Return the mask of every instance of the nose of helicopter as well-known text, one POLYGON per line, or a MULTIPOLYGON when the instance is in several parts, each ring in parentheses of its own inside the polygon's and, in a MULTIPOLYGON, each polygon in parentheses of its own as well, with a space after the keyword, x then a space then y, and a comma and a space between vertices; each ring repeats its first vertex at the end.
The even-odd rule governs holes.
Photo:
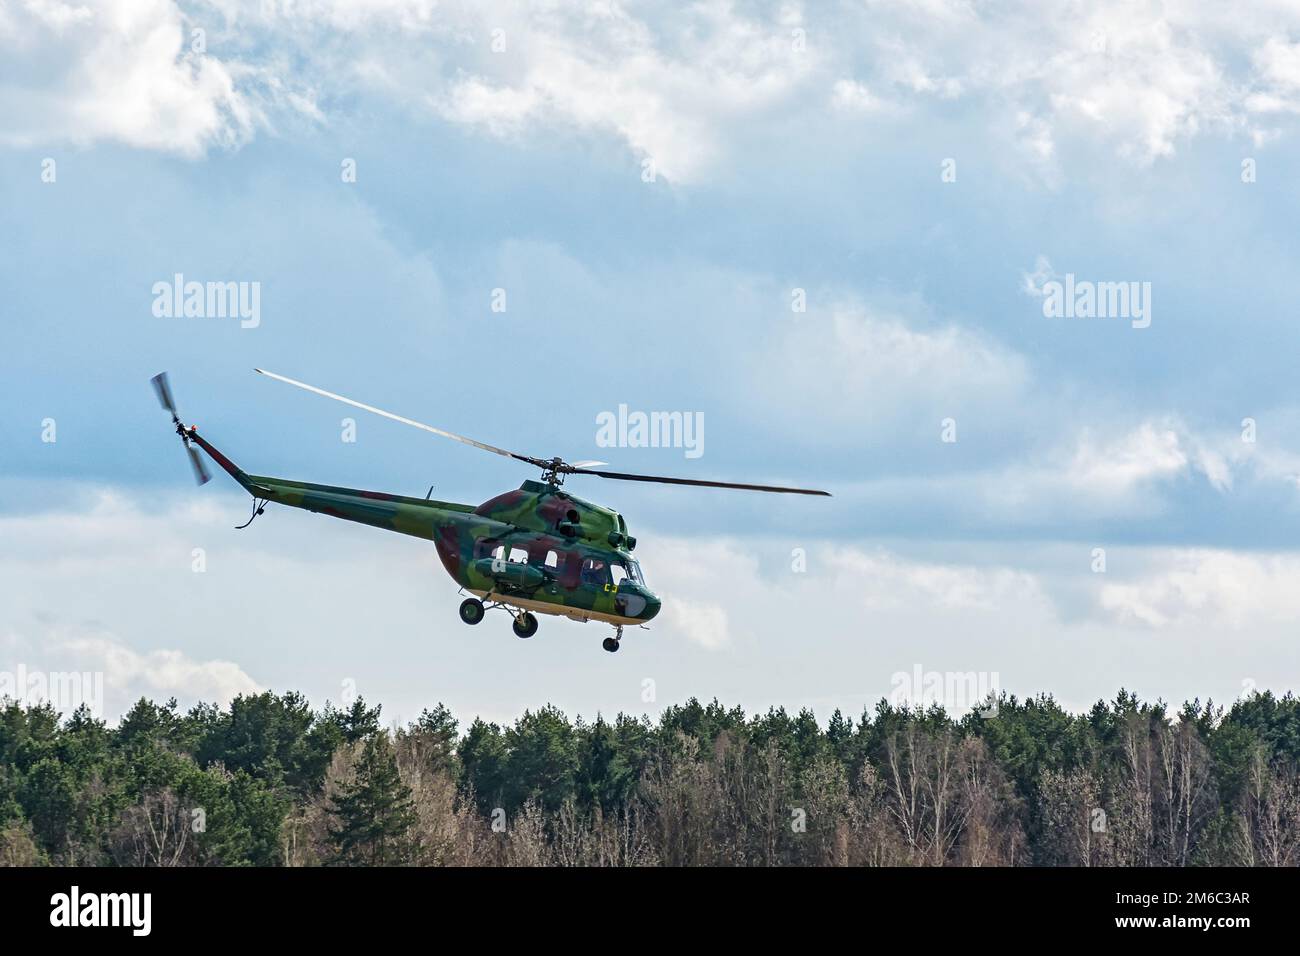
POLYGON ((661 599, 647 588, 641 585, 625 583, 618 588, 615 599, 615 611, 625 617, 644 622, 653 619, 658 613, 661 607, 661 599))

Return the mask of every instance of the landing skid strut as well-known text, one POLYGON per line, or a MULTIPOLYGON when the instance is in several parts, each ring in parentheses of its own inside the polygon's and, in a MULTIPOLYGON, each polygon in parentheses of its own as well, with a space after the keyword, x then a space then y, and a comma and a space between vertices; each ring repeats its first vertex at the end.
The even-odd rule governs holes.
MULTIPOLYGON (((512 629, 517 636, 524 639, 532 637, 537 631, 539 624, 535 615, 525 610, 513 608, 502 602, 492 600, 493 596, 489 591, 482 600, 472 596, 465 599, 460 606, 459 613, 462 622, 471 625, 476 625, 484 619, 487 609, 504 609, 513 617, 512 629)), ((612 653, 619 651, 623 630, 623 625, 615 625, 615 635, 604 639, 601 646, 607 651, 612 653)))

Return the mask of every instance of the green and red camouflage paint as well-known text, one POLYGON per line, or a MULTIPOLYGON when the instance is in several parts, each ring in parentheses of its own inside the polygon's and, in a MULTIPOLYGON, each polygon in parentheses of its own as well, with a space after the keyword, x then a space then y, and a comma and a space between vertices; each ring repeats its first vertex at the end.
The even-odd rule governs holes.
POLYGON ((190 426, 186 434, 255 498, 431 540, 447 573, 462 587, 481 598, 498 601, 527 610, 622 625, 641 624, 656 617, 662 602, 646 585, 631 551, 636 546, 620 514, 572 495, 549 483, 527 480, 518 489, 505 492, 477 506, 246 474, 190 426))

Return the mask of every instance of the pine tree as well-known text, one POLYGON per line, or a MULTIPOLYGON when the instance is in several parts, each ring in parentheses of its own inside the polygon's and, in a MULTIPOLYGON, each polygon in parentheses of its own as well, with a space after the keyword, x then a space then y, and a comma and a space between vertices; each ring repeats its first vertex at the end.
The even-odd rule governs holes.
POLYGON ((338 710, 327 704, 325 718, 335 724, 341 732, 345 741, 349 743, 355 743, 378 732, 381 707, 367 708, 363 697, 358 696, 346 710, 338 710))
POLYGON ((333 799, 331 809, 338 820, 338 825, 329 830, 335 848, 335 862, 347 865, 395 865, 407 862, 411 856, 409 834, 416 821, 411 789, 401 781, 394 751, 386 731, 374 734, 366 740, 351 781, 343 785, 333 799))

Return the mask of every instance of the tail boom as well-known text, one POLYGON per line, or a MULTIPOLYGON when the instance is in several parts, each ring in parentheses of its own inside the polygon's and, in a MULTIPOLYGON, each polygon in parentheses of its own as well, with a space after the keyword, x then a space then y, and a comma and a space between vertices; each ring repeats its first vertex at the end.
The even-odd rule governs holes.
POLYGON ((380 492, 247 474, 190 426, 186 434, 250 494, 259 499, 422 538, 434 540, 437 528, 453 515, 470 515, 475 509, 469 505, 409 497, 380 492))

